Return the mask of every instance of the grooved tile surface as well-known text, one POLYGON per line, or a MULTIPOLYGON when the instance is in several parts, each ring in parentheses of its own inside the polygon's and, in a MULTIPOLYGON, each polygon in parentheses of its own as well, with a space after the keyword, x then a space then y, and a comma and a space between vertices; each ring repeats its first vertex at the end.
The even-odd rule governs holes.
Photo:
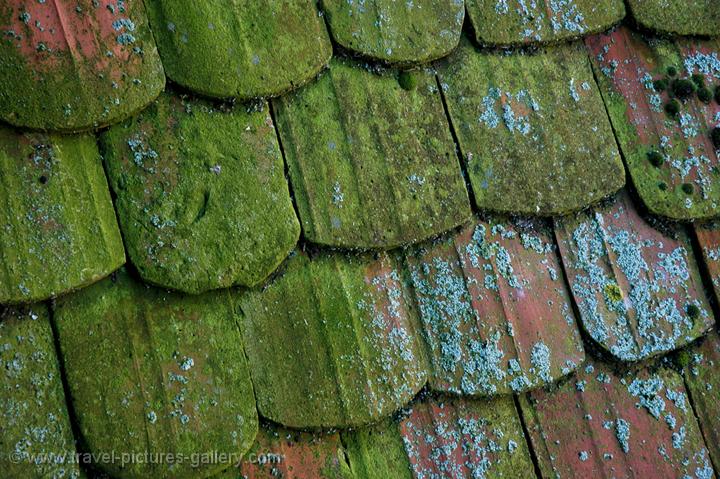
POLYGON ((446 55, 458 44, 465 14, 464 0, 416 0, 403 2, 394 0, 367 0, 355 2, 344 0, 323 0, 322 4, 334 40, 343 47, 366 56, 392 63, 415 63, 426 62, 446 55))
POLYGON ((98 128, 121 120, 143 108, 161 92, 165 84, 165 78, 153 37, 148 27, 142 0, 97 1, 93 0, 46 0, 40 1, 6 0, 0 8, 0 89, 0 119, 14 125, 37 129, 76 131, 98 128))
POLYGON ((450 115, 467 168, 477 206, 482 210, 549 216, 564 214, 584 208, 621 188, 625 181, 623 166, 613 138, 613 134, 584 49, 581 42, 552 46, 531 54, 521 51, 505 53, 479 50, 464 38, 459 49, 440 64, 439 77, 450 115))
POLYGON ((274 127, 266 103, 261 111, 246 111, 241 104, 226 112, 204 101, 183 98, 167 93, 141 114, 129 121, 112 128, 102 135, 107 169, 116 198, 116 205, 130 259, 145 280, 164 287, 195 293, 235 285, 255 285, 272 273, 293 248, 300 234, 299 224, 292 206, 274 127))
POLYGON ((170 462, 158 460, 138 461, 124 464, 120 461, 98 463, 100 468, 117 477, 191 478, 210 475, 228 467, 232 457, 240 456, 251 447, 256 435, 258 423, 252 386, 243 350, 242 339, 229 293, 225 291, 196 296, 187 296, 147 287, 121 271, 114 276, 58 301, 54 316, 72 402, 80 432, 89 451, 93 453, 165 454, 189 459, 170 462), (191 454, 217 454, 219 459, 192 466, 191 454))
POLYGON ((571 217, 556 220, 556 233, 566 272, 579 309, 582 324, 592 338, 617 358, 624 361, 636 361, 668 352, 683 346, 704 334, 714 323, 713 315, 703 289, 698 267, 688 236, 682 228, 672 224, 665 224, 640 216, 625 191, 603 205, 571 217))
POLYGON ((680 220, 712 217, 720 212, 720 176, 717 148, 713 143, 711 130, 720 125, 720 105, 712 98, 715 88, 720 88, 720 42, 694 39, 660 40, 646 38, 623 27, 607 35, 597 35, 586 39, 598 80, 621 148, 634 184, 644 204, 653 213, 680 220), (708 98, 703 102, 696 82, 701 82, 708 98), (668 105, 677 109, 677 113, 668 114, 668 105), (676 77, 668 75, 668 69, 676 69, 676 77))
POLYGON ((309 80, 326 65, 332 54, 332 47, 323 19, 318 13, 313 0, 286 0, 281 2, 272 0, 208 0, 185 2, 173 0, 154 0, 146 3, 149 18, 168 77, 179 84, 201 94, 216 97, 237 97, 244 99, 277 95, 299 86, 309 80))
POLYGON ((0 304, 39 301, 88 285, 102 278, 125 263, 123 245, 98 151, 93 137, 89 135, 63 136, 34 133, 22 133, 0 124, 0 304))
POLYGON ((430 386, 435 389, 460 394, 485 396, 518 392, 550 383, 574 370, 585 358, 581 340, 575 321, 570 295, 565 287, 562 269, 550 229, 543 221, 518 219, 514 221, 491 219, 477 221, 456 236, 422 245, 407 255, 407 261, 423 327, 422 331, 431 361, 430 386))
POLYGON ((376 421, 407 403, 426 383, 427 370, 397 261, 382 253, 376 261, 369 257, 352 257, 339 254, 324 254, 310 259, 302 253, 296 253, 283 273, 262 291, 251 291, 240 295, 239 302, 244 313, 244 339, 257 395, 258 410, 265 417, 290 427, 348 427, 376 421))
POLYGON ((712 464, 680 376, 671 370, 662 369, 654 373, 644 371, 637 374, 615 375, 608 366, 591 360, 577 375, 575 379, 564 384, 555 392, 536 391, 521 399, 522 410, 543 477, 583 478, 594 477, 632 478, 637 477, 684 477, 713 478, 712 464))
POLYGON ((467 0, 467 10, 474 29, 477 42, 482 45, 518 45, 555 42, 579 37, 606 29, 618 22, 626 15, 623 0, 467 0))
POLYGON ((47 309, 45 305, 38 304, 15 309, 0 310, 0 417, 0 466, 4 477, 31 478, 79 478, 79 466, 73 461, 76 450, 65 398, 47 309))
POLYGON ((414 72, 407 78, 398 78, 396 72, 372 73, 356 63, 336 59, 316 83, 272 102, 277 109, 277 120, 305 238, 314 243, 351 248, 388 248, 422 240, 445 231, 470 219, 470 207, 453 141, 433 75, 425 72, 414 72))

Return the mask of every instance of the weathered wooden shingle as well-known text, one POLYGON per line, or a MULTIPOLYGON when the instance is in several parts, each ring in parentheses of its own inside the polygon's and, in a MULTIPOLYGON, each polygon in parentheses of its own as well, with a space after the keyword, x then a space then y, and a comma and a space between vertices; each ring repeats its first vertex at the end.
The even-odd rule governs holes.
POLYGON ((684 375, 688 391, 692 401, 694 411, 698 418, 699 424, 712 459, 715 464, 720 463, 720 402, 717 398, 720 394, 720 346, 720 338, 717 331, 712 331, 701 344, 682 352, 680 357, 685 361, 684 375))
POLYGON ((680 376, 675 372, 663 369, 655 373, 641 372, 616 375, 606 365, 591 360, 573 380, 562 385, 559 390, 552 392, 538 390, 521 398, 522 410, 543 477, 579 478, 602 477, 677 477, 711 478, 714 474, 708 453, 680 376))
POLYGON ((415 478, 469 479, 474 478, 527 478, 534 477, 533 465, 527 446, 519 416, 512 398, 508 397, 488 401, 441 397, 415 404, 409 416, 400 423, 400 430, 415 478))
POLYGON ((626 192, 622 192, 607 204, 574 216, 556 220, 556 233, 565 269, 580 312, 581 322, 590 336, 614 356, 625 361, 636 361, 676 349, 703 335, 714 323, 713 315, 703 289, 697 262, 692 253, 692 248, 685 230, 675 225, 652 224, 638 213, 626 192))
POLYGON ((607 29, 625 16, 625 8, 622 0, 466 0, 467 10, 477 41, 482 45, 520 45, 532 43, 548 43, 582 36, 607 29))
POLYGON ((446 55, 458 44, 465 14, 464 0, 416 0, 403 2, 394 0, 367 0, 355 2, 344 0, 323 0, 322 4, 334 40, 344 47, 360 54, 393 63, 418 63, 430 61, 446 55))
POLYGON ((162 91, 165 81, 162 65, 151 33, 148 27, 142 0, 97 1, 93 0, 45 0, 41 1, 7 0, 0 9, 0 119, 17 126, 51 130, 76 131, 100 127, 122 119, 143 108, 162 91))
POLYGON ((222 111, 203 101, 182 98, 166 93, 140 115, 107 131, 102 137, 106 167, 114 190, 121 225, 130 258, 144 280, 164 287, 195 293, 233 285, 254 285, 265 279, 292 250, 299 237, 300 227, 292 206, 276 135, 267 106, 261 111, 247 111, 239 105, 230 111, 222 111))
POLYGON ((664 33, 679 35, 701 35, 716 36, 720 35, 720 4, 715 0, 628 0, 630 11, 635 20, 644 27, 664 33))
POLYGON ((80 472, 74 456, 76 451, 61 380, 47 308, 44 304, 38 304, 16 309, 0 310, 0 397, 0 468, 4 477, 13 478, 78 478, 80 472))
POLYGON ((179 84, 205 95, 217 97, 238 97, 244 99, 277 95, 301 85, 310 79, 327 64, 332 54, 330 39, 322 18, 311 0, 293 0, 280 2, 271 0, 208 0, 188 2, 179 2, 175 0, 154 0, 147 3, 148 15, 168 77, 179 84))
POLYGON ((488 221, 478 221, 451 238, 422 245, 407 255, 408 268, 423 327, 422 331, 431 365, 430 387, 459 394, 482 395, 508 394, 522 391, 552 382, 561 376, 571 372, 585 359, 583 348, 572 310, 570 294, 565 287, 562 269, 552 237, 552 232, 542 221, 493 219, 488 221))
POLYGON ((316 82, 273 102, 277 107, 279 127, 305 238, 315 243, 354 248, 388 248, 425 239, 454 227, 470 219, 470 207, 450 131, 433 75, 425 72, 402 73, 399 77, 391 71, 380 74, 373 73, 350 61, 334 59, 329 70, 316 82))
POLYGON ((548 216, 576 211, 618 190, 625 182, 624 171, 602 100, 595 83, 586 53, 580 42, 551 47, 532 54, 522 52, 502 53, 478 50, 465 39, 458 50, 441 64, 439 75, 449 111, 467 167, 477 205, 480 209, 548 216))
POLYGON ((720 42, 691 39, 664 40, 648 39, 623 27, 609 34, 590 37, 586 39, 600 86, 621 148, 634 184, 646 207, 653 213, 676 219, 708 218, 720 213, 720 166, 717 150, 720 146, 720 135, 717 145, 713 145, 712 130, 720 124, 720 104, 712 99, 715 88, 720 87, 720 42))
POLYGON ((190 458, 192 454, 213 454, 220 459, 207 461, 194 467, 190 460, 170 462, 154 460, 131 462, 99 461, 96 466, 119 478, 140 477, 174 478, 205 477, 227 468, 233 457, 240 456, 253 444, 258 425, 253 390, 243 350, 243 344, 230 296, 227 291, 206 293, 200 296, 187 296, 144 286, 122 271, 112 277, 58 301, 54 317, 71 398, 79 429, 88 450, 96 454, 168 454, 190 458))
POLYGON ((247 353, 256 390, 258 409, 263 416, 290 427, 343 427, 376 421, 406 404, 425 384, 427 372, 406 293, 397 261, 382 253, 376 261, 369 257, 354 257, 337 254, 325 254, 311 259, 302 253, 296 253, 290 260, 286 271, 263 290, 243 293, 239 299, 244 315, 243 329, 247 353))
POLYGON ((34 133, 21 133, 11 128, 0 125, 0 304, 42 300, 89 284, 107 275, 125 262, 125 255, 106 180, 94 138, 89 135, 63 136, 34 133))
POLYGON ((704 263, 711 280, 713 292, 716 300, 720 300, 720 222, 714 221, 706 223, 694 225, 694 230, 700 246, 702 250, 702 259, 704 263))
POLYGON ((352 472, 355 479, 373 479, 380 478, 409 479, 413 478, 411 466, 399 428, 399 420, 393 417, 376 424, 360 428, 345 430, 341 432, 342 442, 345 447, 345 453, 352 472))

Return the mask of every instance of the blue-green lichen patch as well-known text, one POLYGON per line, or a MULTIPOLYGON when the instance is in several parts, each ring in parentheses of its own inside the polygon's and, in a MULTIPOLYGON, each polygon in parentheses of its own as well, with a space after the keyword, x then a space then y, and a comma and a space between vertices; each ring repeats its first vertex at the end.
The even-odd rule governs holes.
POLYGON ((96 128, 116 122, 143 108, 161 92, 165 83, 165 78, 153 37, 147 25, 143 3, 139 0, 80 0, 70 1, 50 0, 35 1, 9 0, 0 9, 0 119, 17 126, 46 130, 77 131, 96 128))
POLYGON ((517 393, 549 383, 573 371, 585 358, 581 340, 575 321, 569 292, 566 288, 558 255, 549 229, 542 221, 521 219, 509 220, 494 219, 487 221, 477 221, 453 237, 421 245, 407 254, 408 268, 422 324, 422 331, 431 365, 430 387, 437 390, 468 395, 491 395, 517 393))
POLYGON ((192 2, 178 2, 174 0, 158 0, 147 3, 148 15, 168 77, 175 82, 196 92, 215 97, 235 97, 246 99, 278 95, 301 85, 313 77, 326 65, 332 54, 331 42, 322 18, 318 13, 314 1, 306 0, 275 1, 271 0, 207 0, 192 2))
POLYGON ((427 369, 420 347, 411 308, 397 261, 383 253, 377 258, 327 253, 311 259, 303 253, 296 253, 289 261, 286 270, 262 291, 255 290, 242 293, 238 300, 244 313, 243 332, 257 397, 258 410, 265 417, 290 427, 342 427, 369 423, 388 415, 408 403, 426 383, 427 369))
POLYGON ((407 1, 385 0, 363 0, 359 1, 335 0, 323 0, 322 4, 334 40, 345 48, 364 55, 392 63, 419 63, 431 61, 446 55, 457 46, 465 15, 465 8, 463 0, 417 0, 407 1))
POLYGON ((452 479, 475 478, 487 478, 534 477, 533 465, 516 408, 511 397, 497 398, 491 401, 440 397, 415 404, 408 417, 401 421, 400 430, 414 478, 445 478, 452 479))
POLYGON ((660 40, 648 38, 623 27, 608 34, 597 35, 586 39, 600 87, 621 149, 634 184, 643 203, 652 213, 680 220, 715 217, 720 211, 720 157, 713 140, 713 131, 720 123, 720 102, 707 101, 712 89, 720 86, 720 42, 695 39, 660 40))
POLYGON ((0 125, 0 304, 39 301, 91 284, 112 272, 125 262, 125 254, 108 187, 94 137, 90 135, 62 136, 30 133, 22 134, 11 128, 0 125))
POLYGON ((603 103, 592 74, 587 55, 581 43, 557 45, 531 54, 520 51, 509 53, 479 51, 464 39, 459 49, 441 64, 439 74, 444 95, 466 164, 476 203, 480 209, 532 215, 549 216, 576 211, 613 193, 624 185, 625 174, 603 103))
POLYGON ((309 241, 325 245, 353 248, 389 248, 422 240, 458 226, 470 218, 470 205, 449 127, 446 120, 434 76, 426 71, 413 72, 415 87, 406 89, 400 85, 397 72, 374 73, 349 60, 334 59, 329 69, 314 84, 272 102, 277 108, 278 122, 304 235, 309 241))
POLYGON ((577 373, 574 380, 565 383, 555 392, 537 390, 521 398, 522 411, 543 477, 675 477, 706 479, 714 477, 713 466, 680 375, 670 370, 630 372, 616 374, 600 362, 591 361, 577 373))
POLYGON ((628 0, 629 9, 636 22, 642 26, 663 33, 678 35, 692 35, 715 36, 720 35, 720 4, 715 0, 628 0))
POLYGON ((144 280, 157 285, 192 293, 235 285, 254 285, 265 279, 291 251, 299 237, 300 227, 292 206, 274 126, 266 105, 260 110, 247 110, 238 104, 228 112, 203 101, 183 98, 166 93, 138 116, 112 128, 101 136, 106 165, 112 187, 116 194, 116 205, 130 258, 144 280))
POLYGON ((720 366, 720 338, 717 331, 712 331, 707 337, 702 344, 688 349, 682 352, 685 358, 684 371, 685 381, 692 400, 693 407, 696 414, 713 462, 717 465, 720 460, 720 403, 718 399, 720 388, 720 374, 718 370, 720 366))
POLYGON ((54 317, 61 353, 78 428, 88 452, 95 454, 95 465, 115 477, 193 478, 207 477, 228 467, 250 448, 257 432, 258 422, 253 390, 243 350, 243 344, 230 294, 226 291, 189 296, 148 287, 138 282, 122 270, 117 274, 72 295, 65 296, 57 302, 54 317), (104 453, 149 459, 136 461, 102 460, 104 453), (184 459, 168 461, 167 456, 184 459))
POLYGON ((672 225, 657 228, 637 212, 627 193, 622 192, 611 202, 601 207, 556 221, 556 233, 563 261, 572 291, 579 308, 581 322, 590 336, 615 357, 624 361, 636 361, 677 349, 703 335, 715 322, 703 289, 699 271, 688 236, 683 229, 672 225))
POLYGON ((46 305, 38 304, 16 309, 0 310, 0 408, 0 468, 4 477, 15 478, 39 478, 78 479, 80 472, 75 461, 75 445, 68 414, 46 305))
POLYGON ((518 45, 534 43, 547 43, 570 39, 605 30, 622 19, 626 15, 623 0, 467 0, 468 15, 472 23, 477 42, 483 45, 518 45))

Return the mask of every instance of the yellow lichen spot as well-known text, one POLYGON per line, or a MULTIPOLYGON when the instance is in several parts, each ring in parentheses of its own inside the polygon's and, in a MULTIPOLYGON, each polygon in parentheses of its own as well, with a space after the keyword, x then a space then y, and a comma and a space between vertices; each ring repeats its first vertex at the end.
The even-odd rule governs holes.
POLYGON ((605 286, 604 291, 606 297, 609 301, 614 302, 622 301, 623 297, 622 292, 619 286, 615 283, 610 283, 605 286))

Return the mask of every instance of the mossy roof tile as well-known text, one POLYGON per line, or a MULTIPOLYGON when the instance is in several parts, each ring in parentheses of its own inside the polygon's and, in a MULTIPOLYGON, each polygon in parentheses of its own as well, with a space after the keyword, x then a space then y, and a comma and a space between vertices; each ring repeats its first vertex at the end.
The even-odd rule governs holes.
POLYGON ((410 64, 430 61, 446 55, 457 46, 465 15, 465 8, 463 0, 418 0, 408 1, 384 0, 369 0, 356 2, 344 0, 323 0, 322 5, 334 40, 345 48, 366 56, 392 63, 410 64))
POLYGON ((237 97, 245 99, 278 95, 303 84, 317 74, 328 62, 332 54, 332 46, 324 22, 312 0, 275 1, 271 0, 206 0, 190 2, 179 2, 175 0, 154 0, 147 3, 148 15, 168 77, 177 83, 202 94, 215 97, 237 97))
POLYGON ((505 46, 555 42, 580 37, 593 32, 601 31, 620 21, 625 15, 625 7, 622 0, 537 0, 530 1, 518 0, 466 0, 467 11, 475 33, 476 40, 482 45, 500 45, 505 46))
POLYGON ((518 412, 511 397, 496 398, 489 401, 440 397, 415 404, 408 417, 401 421, 400 430, 414 477, 419 478, 425 477, 457 479, 484 477, 489 479, 513 477, 534 477, 534 471, 518 412))
POLYGON ((712 331, 700 345, 690 348, 683 352, 687 355, 684 373, 687 388, 692 401, 694 410, 714 464, 720 463, 720 403, 718 399, 720 388, 720 374, 718 370, 720 366, 720 338, 717 331, 712 331))
POLYGON ((478 220, 453 237, 420 246, 407 255, 408 268, 422 324, 422 331, 431 365, 430 386, 435 389, 460 394, 489 396, 523 391, 550 383, 571 372, 585 360, 584 352, 572 309, 572 302, 564 281, 562 269, 550 228, 540 220, 478 220))
POLYGON ((183 98, 166 92, 141 114, 108 130, 101 138, 107 170, 116 198, 116 205, 130 259, 146 281, 165 287, 195 293, 233 285, 254 285, 265 279, 293 249, 300 233, 300 227, 292 206, 274 126, 265 103, 260 111, 250 111, 239 105, 226 112, 204 101, 183 98))
MULTIPOLYGON (((81 291, 58 300, 54 316, 62 358, 79 431, 88 450, 97 454, 156 452, 189 458, 192 453, 223 453, 226 462, 247 451, 253 443, 258 427, 254 396, 235 313, 228 291, 213 292, 198 296, 187 296, 142 285, 122 270, 117 274, 81 291)), ((189 478, 218 472, 230 465, 221 460, 193 467, 191 461, 164 462, 156 460, 140 461, 124 464, 119 461, 99 462, 98 467, 117 477, 189 478)))
POLYGON ((353 479, 357 477, 351 472, 345 459, 340 435, 337 431, 315 432, 302 432, 264 423, 260 428, 255 443, 238 468, 233 467, 215 479, 274 479, 279 477, 287 479, 353 479))
POLYGON ((401 82, 395 72, 374 73, 349 60, 334 59, 329 69, 317 82, 272 102, 277 107, 278 123, 305 238, 314 243, 352 248, 388 248, 425 239, 450 229, 468 220, 470 216, 470 205, 434 75, 425 71, 413 72, 411 80, 401 82))
POLYGON ((403 439, 400 433, 398 418, 392 417, 373 425, 360 428, 341 431, 342 442, 345 447, 345 454, 351 467, 354 479, 373 479, 380 478, 409 479, 413 478, 412 470, 403 439))
POLYGON ((714 87, 720 87, 720 42, 691 39, 661 40, 644 37, 624 26, 610 33, 589 37, 586 41, 615 132, 634 184, 645 205, 651 212, 679 220, 713 217, 720 213, 720 182, 719 157, 710 134, 713 128, 720 125, 720 104, 710 99, 705 103, 699 98, 691 76, 698 73, 710 95, 714 87), (677 76, 667 74, 670 69, 676 70, 677 76))
POLYGON ((674 371, 663 369, 653 373, 644 370, 637 373, 615 374, 608 366, 596 361, 589 361, 574 379, 562 385, 557 391, 549 392, 538 390, 521 398, 522 410, 543 477, 583 478, 594 477, 685 477, 708 478, 713 477, 712 465, 681 377, 674 371))
POLYGON ((91 129, 110 124, 129 116, 143 108, 162 91, 166 81, 152 34, 148 27, 142 0, 122 0, 103 2, 92 0, 57 0, 37 1, 9 0, 0 7, 0 31, 4 33, 0 39, 0 119, 17 126, 47 130, 76 131, 91 129))
POLYGON ((715 0, 628 0, 629 10, 636 21, 642 26, 662 33, 678 35, 697 35, 716 36, 720 35, 720 4, 715 0))
POLYGON ((624 169, 612 135, 612 131, 585 52, 581 42, 548 47, 536 53, 479 51, 465 39, 455 53, 440 63, 439 76, 449 112, 467 168, 476 203, 479 209, 546 216, 564 214, 581 209, 618 190, 625 182, 624 169))
POLYGON ((637 211, 627 192, 623 191, 607 204, 573 216, 556 220, 556 233, 562 258, 579 311, 582 324, 590 336, 613 355, 623 361, 636 361, 677 349, 705 334, 715 321, 704 291, 698 266, 686 231, 674 224, 664 225, 650 218, 644 218, 637 211))
POLYGON ((0 304, 43 300, 92 283, 114 271, 125 262, 125 255, 106 180, 95 141, 91 135, 62 136, 51 134, 25 133, 0 125, 0 225, 0 304))
POLYGON ((0 369, 2 373, 0 383, 0 468, 4 477, 15 478, 76 478, 79 474, 78 464, 74 462, 75 445, 62 384, 47 307, 41 304, 14 309, 0 310, 0 369))
POLYGON ((258 409, 263 416, 290 427, 346 427, 376 421, 403 406, 425 385, 427 370, 398 262, 384 253, 376 260, 369 256, 354 257, 337 254, 325 254, 311 259, 302 253, 297 253, 290 259, 286 270, 262 291, 249 291, 241 294, 238 300, 244 313, 243 329, 247 354, 256 390, 258 409))

